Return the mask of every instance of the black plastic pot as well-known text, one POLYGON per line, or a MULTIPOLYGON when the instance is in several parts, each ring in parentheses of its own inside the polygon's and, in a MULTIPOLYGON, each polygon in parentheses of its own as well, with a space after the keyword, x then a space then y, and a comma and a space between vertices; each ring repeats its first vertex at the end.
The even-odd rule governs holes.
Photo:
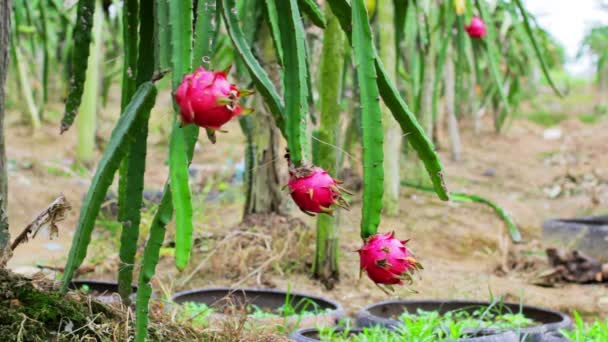
MULTIPOLYGON (((321 341, 319 334, 319 329, 315 328, 305 328, 303 329, 299 329, 291 333, 289 336, 290 339, 297 342, 314 342, 321 341)), ((358 334, 364 330, 361 328, 353 328, 349 330, 348 337, 359 335, 358 334)), ((337 332, 342 332, 346 329, 342 328, 335 328, 334 330, 337 332)))
MULTIPOLYGON (((460 342, 520 342, 518 335, 513 332, 510 331, 497 334, 478 333, 469 338, 456 340, 460 342)), ((316 342, 321 341, 319 334, 319 330, 315 328, 308 328, 304 329, 300 329, 289 335, 289 338, 297 342, 316 342)), ((355 336, 363 332, 363 328, 354 328, 349 330, 348 337, 355 336)), ((336 328, 335 331, 340 332, 344 331, 344 328, 336 328)))
POLYGON ((543 240, 546 245, 553 247, 572 249, 577 250, 602 262, 608 262, 608 248, 605 247, 608 243, 608 216, 598 216, 596 217, 585 217, 573 219, 553 219, 544 221, 543 226, 543 240))
MULTIPOLYGON (((110 281, 96 280, 77 279, 72 281, 70 285, 70 289, 77 290, 81 290, 85 285, 92 294, 98 301, 106 303, 115 303, 121 301, 120 297, 118 293, 118 283, 110 281)), ((134 301, 136 296, 137 286, 132 285, 132 294, 130 297, 131 301, 134 301)))
POLYGON ((262 326, 272 328, 280 325, 289 329, 316 327, 334 326, 344 316, 344 312, 340 304, 330 299, 294 292, 289 293, 285 291, 270 289, 230 288, 206 288, 185 291, 175 294, 172 299, 177 304, 188 302, 202 303, 217 310, 209 316, 210 323, 227 319, 227 314, 234 313, 235 309, 242 308, 248 305, 254 305, 270 312, 274 312, 286 303, 287 299, 295 306, 303 301, 314 303, 317 308, 324 312, 317 315, 297 315, 285 317, 251 318, 262 326))
POLYGON ((562 336, 563 335, 557 332, 552 332, 554 333, 550 333, 539 336, 538 339, 537 339, 532 342, 571 342, 573 341, 562 336))
MULTIPOLYGON (((406 312, 416 313, 418 309, 429 311, 437 310, 441 314, 451 311, 462 310, 472 312, 481 306, 484 307, 490 306, 491 302, 477 301, 443 300, 388 300, 365 307, 358 313, 357 320, 357 326, 364 326, 380 325, 393 328, 402 324, 395 318, 406 312)), ((509 303, 500 304, 511 312, 515 313, 522 312, 524 316, 540 323, 540 325, 517 329, 517 333, 526 338, 531 336, 570 328, 572 323, 571 318, 560 312, 548 309, 524 305, 521 308, 519 304, 509 303)), ((484 329, 482 332, 493 333, 492 329, 484 329)))

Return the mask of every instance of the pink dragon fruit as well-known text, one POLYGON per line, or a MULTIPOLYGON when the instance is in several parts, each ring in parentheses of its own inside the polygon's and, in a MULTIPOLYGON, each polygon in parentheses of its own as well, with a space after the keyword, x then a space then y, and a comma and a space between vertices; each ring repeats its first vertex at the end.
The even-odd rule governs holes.
POLYGON ((312 213, 325 213, 330 215, 334 214, 332 206, 335 205, 348 209, 348 203, 342 198, 341 191, 348 192, 339 186, 341 182, 334 179, 322 168, 313 166, 303 166, 296 169, 290 170, 290 179, 287 185, 290 189, 291 195, 294 201, 302 211, 310 215, 315 215, 312 213))
POLYGON ((407 280, 410 284, 412 281, 411 273, 423 267, 415 260, 406 247, 407 240, 401 241, 395 238, 394 232, 376 234, 366 239, 362 248, 358 250, 360 257, 360 266, 361 270, 366 272, 370 279, 376 283, 386 285, 403 284, 403 280, 407 280))
POLYGON ((469 25, 465 27, 465 29, 470 37, 476 39, 483 38, 487 34, 485 24, 483 20, 477 17, 473 17, 469 25))
POLYGON ((227 80, 226 73, 221 71, 217 72, 209 71, 201 67, 193 73, 186 75, 174 94, 176 102, 180 108, 182 124, 189 124, 193 123, 201 127, 213 130, 218 130, 226 123, 235 117, 251 110, 249 109, 243 109, 238 103, 239 97, 251 94, 251 91, 241 91, 227 80))

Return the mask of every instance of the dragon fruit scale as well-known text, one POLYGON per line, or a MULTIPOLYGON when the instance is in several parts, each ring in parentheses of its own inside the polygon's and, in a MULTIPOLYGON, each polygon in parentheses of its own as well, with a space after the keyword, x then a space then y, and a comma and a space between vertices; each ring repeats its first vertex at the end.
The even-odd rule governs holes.
POLYGON ((287 185, 290 191, 292 199, 302 211, 310 215, 314 215, 314 213, 325 213, 331 215, 333 214, 333 206, 336 205, 348 209, 348 204, 343 198, 341 193, 346 191, 339 185, 341 182, 334 179, 322 168, 314 166, 302 166, 298 168, 290 170, 290 179, 287 185))
POLYGON ((227 73, 224 71, 209 71, 200 66, 196 71, 185 76, 175 92, 174 96, 176 102, 180 108, 181 120, 183 124, 195 124, 201 127, 211 130, 218 130, 226 123, 234 117, 252 111, 249 109, 245 109, 239 105, 239 97, 251 94, 251 92, 239 90, 236 86, 227 80, 227 73))
POLYGON ((412 281, 411 273, 422 268, 406 247, 407 240, 403 241, 396 239, 393 232, 375 234, 369 237, 358 251, 360 258, 360 265, 361 271, 365 271, 371 280, 380 285, 393 285, 397 284, 402 285, 404 279, 411 283, 412 281))

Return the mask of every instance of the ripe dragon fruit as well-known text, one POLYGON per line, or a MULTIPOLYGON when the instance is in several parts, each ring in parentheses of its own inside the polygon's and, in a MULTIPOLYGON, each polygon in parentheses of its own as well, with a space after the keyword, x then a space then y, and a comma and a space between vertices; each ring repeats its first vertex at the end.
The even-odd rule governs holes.
POLYGON ((476 39, 483 38, 487 34, 485 24, 482 19, 481 19, 477 17, 473 17, 469 25, 465 27, 465 29, 470 37, 476 39))
POLYGON ((411 273, 422 268, 420 264, 413 257, 406 247, 408 240, 402 241, 395 238, 393 232, 375 234, 366 239, 362 248, 358 250, 360 257, 360 265, 361 271, 365 271, 371 280, 378 284, 386 285, 403 284, 403 280, 407 280, 410 284, 412 281, 411 273))
POLYGON ((253 92, 239 90, 236 86, 228 81, 226 75, 226 71, 209 71, 200 66, 194 73, 186 75, 177 89, 174 95, 181 112, 181 119, 183 124, 189 124, 193 123, 209 130, 220 130, 222 126, 234 117, 251 111, 251 109, 244 109, 239 104, 239 98, 250 94, 253 92))
POLYGON ((293 200, 303 212, 313 216, 313 213, 325 213, 331 215, 333 214, 333 204, 348 209, 348 204, 342 197, 341 192, 348 192, 340 186, 341 182, 334 179, 322 168, 313 166, 304 166, 290 170, 290 179, 287 186, 290 190, 293 200))

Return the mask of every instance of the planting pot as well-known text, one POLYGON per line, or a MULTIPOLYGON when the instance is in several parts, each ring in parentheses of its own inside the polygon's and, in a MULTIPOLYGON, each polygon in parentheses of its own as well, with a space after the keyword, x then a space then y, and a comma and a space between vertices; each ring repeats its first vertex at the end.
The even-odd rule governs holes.
POLYGON ((551 332, 553 333, 549 333, 538 336, 538 338, 529 342, 571 342, 573 341, 562 336, 562 334, 558 332, 551 332))
MULTIPOLYGON (((91 293, 91 296, 101 302, 106 303, 116 303, 121 301, 120 296, 118 293, 118 283, 110 281, 96 280, 77 279, 72 281, 70 285, 70 289, 76 290, 80 290, 84 286, 88 287, 91 293)), ((137 286, 132 285, 132 293, 130 297, 131 301, 135 301, 137 286)))
POLYGON ((279 327, 284 328, 288 331, 299 328, 335 326, 345 314, 340 304, 330 299, 300 293, 269 289, 230 288, 206 288, 185 291, 177 293, 172 298, 174 302, 179 304, 189 302, 205 304, 216 310, 208 316, 210 325, 229 319, 230 314, 239 315, 247 305, 253 305, 269 312, 275 312, 285 304, 289 297, 289 302, 298 310, 306 312, 312 305, 323 312, 313 315, 304 315, 296 314, 291 316, 261 317, 249 317, 249 320, 254 322, 260 326, 275 329, 279 327))
POLYGON ((543 240, 546 245, 551 247, 564 248, 570 250, 574 249, 594 258, 603 263, 608 263, 608 223, 608 216, 598 216, 596 217, 585 217, 573 219, 553 219, 544 221, 543 226, 543 240))
MULTIPOLYGON (((319 335, 319 329, 315 328, 305 328, 303 329, 299 329, 291 333, 289 336, 290 339, 297 342, 311 342, 322 341, 319 335)), ((349 328, 348 337, 355 336, 363 332, 363 328, 354 328, 350 329, 349 328)), ((346 329, 338 327, 333 330, 341 333, 346 329)))
MULTIPOLYGON (((496 334, 481 333, 481 332, 473 334, 473 336, 468 338, 455 340, 461 342, 520 342, 518 335, 513 332, 509 331, 496 334)), ((315 342, 322 341, 319 335, 319 329, 314 328, 298 329, 288 336, 289 338, 297 342, 315 342)), ((348 330, 348 336, 353 337, 363 332, 363 328, 354 328, 348 330)), ((336 328, 335 332, 343 332, 345 328, 336 328)))
MULTIPOLYGON (((380 325, 392 328, 400 326, 401 322, 395 319, 405 312, 416 313, 418 309, 429 311, 437 311, 441 314, 451 311, 460 310, 472 312, 480 307, 486 307, 492 304, 490 302, 478 301, 442 300, 388 300, 365 307, 358 313, 357 320, 358 326, 365 326, 380 325)), ((511 303, 503 303, 501 306, 513 313, 522 312, 524 316, 539 323, 538 325, 516 329, 523 337, 527 337, 570 328, 572 323, 571 319, 566 315, 560 312, 548 309, 530 306, 511 303)), ((497 331, 490 329, 479 330, 482 332, 487 332, 491 333, 497 331)))

